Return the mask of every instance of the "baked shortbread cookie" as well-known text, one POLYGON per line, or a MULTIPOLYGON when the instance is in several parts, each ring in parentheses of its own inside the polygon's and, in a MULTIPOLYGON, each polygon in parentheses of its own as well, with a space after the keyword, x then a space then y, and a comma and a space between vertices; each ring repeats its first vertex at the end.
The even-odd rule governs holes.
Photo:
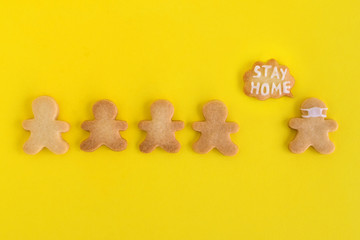
POLYGON ((127 129, 127 122, 121 121, 115 119, 117 115, 118 111, 116 105, 112 102, 108 100, 101 100, 94 104, 93 108, 93 112, 95 119, 90 121, 86 121, 80 126, 85 130, 90 132, 90 136, 85 140, 81 143, 80 147, 82 151, 90 152, 94 151, 103 145, 107 146, 109 148, 114 151, 121 151, 127 148, 127 141, 121 137, 119 131, 123 131, 127 129))
POLYGON ((139 122, 139 128, 147 133, 145 140, 140 144, 140 150, 145 153, 152 152, 156 147, 160 147, 166 151, 171 153, 175 153, 179 151, 181 147, 180 143, 176 140, 175 136, 175 132, 180 130, 184 128, 184 122, 180 121, 173 121, 172 119, 174 112, 174 108, 170 101, 164 100, 156 100, 151 106, 151 112, 152 120, 147 121, 147 120, 139 122))
POLYGON ((298 131, 296 136, 294 140, 290 142, 289 149, 294 153, 301 153, 311 146, 320 153, 324 154, 328 154, 332 153, 335 149, 334 144, 329 140, 328 132, 332 132, 337 130, 338 126, 337 122, 329 119, 325 119, 326 117, 327 108, 324 102, 316 98, 309 98, 304 101, 301 106, 302 118, 294 118, 289 121, 289 127, 298 131))
POLYGON ((288 68, 283 65, 279 65, 277 61, 272 59, 265 63, 261 62, 256 62, 251 70, 246 72, 243 78, 244 80, 244 90, 245 94, 249 96, 254 97, 260 100, 265 100, 269 98, 278 98, 284 96, 292 97, 291 89, 294 85, 295 81, 291 75, 288 68))
POLYGON ((228 111, 226 105, 222 102, 218 100, 214 100, 207 103, 203 106, 203 114, 205 118, 205 121, 199 122, 194 122, 192 126, 194 130, 201 133, 199 140, 194 143, 193 148, 195 152, 204 154, 210 151, 215 148, 224 155, 231 156, 237 154, 238 148, 236 144, 231 141, 230 134, 238 131, 239 127, 237 123, 233 122, 226 122, 228 111))
POLYGON ((56 120, 58 115, 59 109, 57 104, 55 100, 48 96, 42 96, 35 99, 32 104, 32 108, 34 116, 34 119, 25 120, 22 125, 24 129, 30 131, 31 134, 28 140, 23 147, 25 153, 30 154, 35 154, 39 152, 46 147, 51 151, 57 154, 63 154, 67 152, 69 148, 68 143, 64 141, 61 135, 62 132, 67 132, 71 126, 67 122, 61 121, 56 120))

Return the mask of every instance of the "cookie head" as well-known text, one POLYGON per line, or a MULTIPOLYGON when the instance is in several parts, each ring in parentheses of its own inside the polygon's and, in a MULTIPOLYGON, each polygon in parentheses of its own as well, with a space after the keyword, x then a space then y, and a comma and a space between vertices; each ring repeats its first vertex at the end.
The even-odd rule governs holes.
POLYGON ((174 113, 174 107, 171 102, 170 102, 166 100, 156 100, 151 106, 151 114, 153 119, 167 119, 171 120, 172 117, 174 113))
POLYGON ((115 119, 115 118, 117 115, 117 109, 116 105, 112 102, 108 100, 103 100, 99 101, 93 105, 93 112, 95 119, 115 119))
POLYGON ((34 115, 35 118, 53 119, 57 119, 56 118, 58 114, 58 106, 55 100, 52 98, 48 96, 42 96, 35 99, 32 104, 32 108, 34 115))
POLYGON ((324 118, 326 117, 327 109, 326 104, 322 101, 316 98, 307 98, 301 105, 302 118, 310 118, 317 117, 324 118))
POLYGON ((210 121, 223 122, 226 120, 228 113, 228 111, 226 105, 222 102, 217 100, 213 100, 204 105, 203 110, 203 114, 206 120, 210 121))

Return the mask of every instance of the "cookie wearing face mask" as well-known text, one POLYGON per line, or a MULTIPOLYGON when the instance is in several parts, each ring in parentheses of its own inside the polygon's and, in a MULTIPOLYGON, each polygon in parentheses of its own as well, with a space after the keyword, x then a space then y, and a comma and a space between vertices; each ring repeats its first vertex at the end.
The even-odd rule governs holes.
POLYGON ((336 130, 338 126, 337 122, 329 119, 325 119, 328 109, 324 102, 316 98, 309 98, 304 101, 301 106, 302 118, 295 118, 291 119, 289 123, 289 127, 298 131, 298 132, 294 140, 290 142, 289 147, 290 150, 295 153, 302 153, 311 146, 318 152, 323 154, 327 154, 332 153, 335 149, 334 145, 329 138, 328 133, 336 130))

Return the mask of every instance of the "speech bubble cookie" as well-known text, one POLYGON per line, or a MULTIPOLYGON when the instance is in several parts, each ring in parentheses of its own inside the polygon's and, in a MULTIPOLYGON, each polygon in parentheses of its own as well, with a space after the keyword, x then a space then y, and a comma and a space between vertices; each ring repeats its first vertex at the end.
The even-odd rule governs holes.
POLYGON ((246 72, 243 77, 244 81, 244 90, 245 94, 251 97, 254 97, 260 100, 265 100, 269 98, 279 98, 285 96, 292 97, 291 89, 294 85, 295 81, 293 77, 290 73, 288 68, 284 65, 280 65, 274 58, 265 63, 261 62, 256 62, 251 70, 246 72))

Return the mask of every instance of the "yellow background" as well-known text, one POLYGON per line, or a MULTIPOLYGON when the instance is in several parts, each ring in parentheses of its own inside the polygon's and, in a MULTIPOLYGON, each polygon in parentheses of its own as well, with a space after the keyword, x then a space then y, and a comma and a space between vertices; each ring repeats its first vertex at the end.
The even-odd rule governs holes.
POLYGON ((159 240, 244 239, 360 239, 360 163, 359 159, 360 111, 359 106, 360 2, 355 0, 331 1, 193 1, 74 1, 70 0, 54 1, 0 1, 0 53, 1 109, 0 128, 1 142, 0 173, 0 240, 57 240, 72 239, 76 240, 149 239, 159 240), (33 117, 30 103, 39 95, 49 95, 55 98, 60 108, 59 119, 71 123, 71 131, 62 135, 70 143, 70 151, 64 155, 58 156, 46 150, 34 156, 25 155, 21 147, 30 134, 21 128, 22 120, 33 117), (339 130, 329 135, 337 147, 332 155, 320 155, 311 149, 300 155, 292 154, 286 146, 296 133, 287 127, 289 118, 300 116, 299 106, 306 97, 316 97, 325 101, 329 109, 327 116, 339 122, 339 130), (236 157, 224 157, 216 151, 203 155, 195 154, 190 147, 199 135, 191 129, 191 122, 203 119, 201 108, 210 99, 221 99, 229 108, 229 120, 238 122, 241 130, 232 136, 240 150, 236 157), (121 134, 130 143, 124 152, 115 152, 102 148, 92 153, 81 152, 79 143, 89 135, 79 127, 81 122, 92 118, 91 106, 97 101, 105 98, 115 101, 119 110, 118 118, 129 122, 129 129, 121 134), (139 121, 150 117, 149 108, 154 99, 169 99, 175 106, 175 119, 186 121, 186 128, 176 134, 183 147, 176 155, 159 150, 146 154, 141 153, 137 147, 146 135, 136 127, 139 121), (296 81, 293 90, 294 97, 263 101, 248 97, 243 92, 242 76, 256 60, 265 61, 272 58, 288 66, 296 81))

